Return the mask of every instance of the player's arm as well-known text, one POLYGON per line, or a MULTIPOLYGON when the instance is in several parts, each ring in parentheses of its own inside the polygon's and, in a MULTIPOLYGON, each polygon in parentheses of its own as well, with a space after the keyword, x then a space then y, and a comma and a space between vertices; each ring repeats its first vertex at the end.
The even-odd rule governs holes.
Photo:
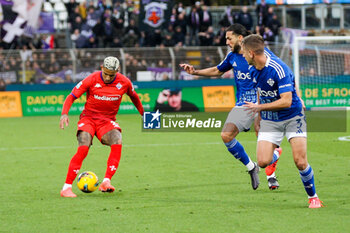
POLYGON ((220 76, 225 72, 220 71, 216 66, 199 70, 196 70, 192 65, 186 64, 180 64, 180 68, 181 67, 188 73, 192 75, 205 76, 220 76))
POLYGON ((69 125, 69 119, 68 114, 71 107, 74 101, 87 91, 91 83, 91 77, 89 76, 80 82, 74 87, 72 91, 66 98, 62 109, 60 121, 60 128, 63 129, 69 125))
POLYGON ((63 130, 65 125, 67 127, 69 124, 69 120, 68 113, 75 99, 73 95, 71 94, 69 94, 66 98, 64 102, 61 114, 60 123, 60 128, 63 130))
MULTIPOLYGON (((258 133, 260 129, 260 125, 261 117, 260 112, 258 112, 257 115, 254 120, 254 129, 255 131, 257 137, 258 135, 258 133)), ((258 92, 257 94, 257 104, 259 104, 260 103, 259 94, 258 92)))
POLYGON ((130 98, 133 103, 137 109, 141 116, 143 116, 144 112, 144 108, 143 108, 142 104, 138 95, 135 91, 131 83, 130 82, 130 86, 128 90, 127 94, 130 98))
POLYGON ((261 111, 271 111, 278 110, 291 107, 292 101, 292 93, 291 91, 289 92, 281 93, 280 95, 280 99, 277 100, 270 103, 260 104, 256 104, 249 102, 244 102, 246 103, 244 106, 251 110, 254 114, 257 113, 261 111))

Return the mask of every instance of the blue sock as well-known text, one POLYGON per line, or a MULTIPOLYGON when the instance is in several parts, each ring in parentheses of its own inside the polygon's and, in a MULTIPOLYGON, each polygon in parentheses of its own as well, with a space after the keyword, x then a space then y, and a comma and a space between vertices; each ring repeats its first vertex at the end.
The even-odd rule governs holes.
POLYGON ((235 158, 239 160, 245 165, 246 165, 251 161, 249 157, 246 153, 242 145, 235 139, 234 139, 227 143, 225 143, 225 144, 228 149, 228 150, 235 158))
POLYGON ((305 170, 301 171, 299 169, 300 176, 302 181, 304 185, 304 187, 309 197, 313 197, 316 193, 316 191, 314 181, 314 174, 312 169, 310 165, 308 164, 307 168, 305 170))
POLYGON ((279 159, 279 155, 278 151, 274 150, 273 157, 271 163, 269 165, 273 164, 275 162, 279 159))

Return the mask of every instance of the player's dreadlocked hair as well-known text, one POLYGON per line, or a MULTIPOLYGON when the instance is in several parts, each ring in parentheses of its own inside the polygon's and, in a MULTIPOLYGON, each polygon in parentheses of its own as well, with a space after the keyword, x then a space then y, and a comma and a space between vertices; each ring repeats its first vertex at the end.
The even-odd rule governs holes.
POLYGON ((234 33, 232 34, 241 35, 244 37, 245 37, 252 34, 251 33, 251 32, 246 29, 243 25, 236 23, 230 26, 226 29, 226 32, 231 31, 234 33))

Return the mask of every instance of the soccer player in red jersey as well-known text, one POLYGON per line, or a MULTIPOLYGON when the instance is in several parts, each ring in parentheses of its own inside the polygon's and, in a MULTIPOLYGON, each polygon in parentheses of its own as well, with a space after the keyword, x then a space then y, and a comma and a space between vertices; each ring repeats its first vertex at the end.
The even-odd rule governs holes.
POLYGON ((68 112, 75 99, 79 98, 83 93, 87 93, 85 107, 80 116, 80 119, 78 123, 77 138, 79 144, 77 152, 72 158, 70 162, 65 183, 61 191, 61 197, 77 197, 72 191, 72 184, 80 169, 83 161, 87 155, 89 148, 92 144, 92 140, 95 135, 100 140, 102 144, 110 146, 111 150, 107 163, 107 168, 104 179, 99 188, 101 192, 113 192, 115 189, 110 182, 118 167, 121 155, 122 143, 121 129, 115 121, 123 95, 126 94, 130 97, 140 114, 143 115, 144 110, 140 100, 130 80, 119 72, 119 60, 115 57, 106 57, 100 71, 94 72, 76 85, 66 99, 64 103, 60 120, 60 128, 62 129, 69 124, 68 112))

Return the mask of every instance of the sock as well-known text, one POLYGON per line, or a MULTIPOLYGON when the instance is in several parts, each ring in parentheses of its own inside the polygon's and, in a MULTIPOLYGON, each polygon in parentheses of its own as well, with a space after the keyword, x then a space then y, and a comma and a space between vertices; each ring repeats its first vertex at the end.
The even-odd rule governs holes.
POLYGON ((302 181, 304 185, 305 190, 307 193, 309 197, 315 197, 316 193, 316 191, 314 181, 314 174, 312 169, 310 165, 308 164, 307 168, 305 170, 301 171, 299 169, 300 176, 302 181))
POLYGON ((106 181, 110 181, 110 179, 108 178, 104 178, 102 182, 102 183, 106 181))
POLYGON ((273 156, 271 163, 269 165, 273 164, 275 162, 279 159, 279 153, 276 149, 275 151, 274 149, 273 156))
POLYGON ((112 145, 111 146, 111 150, 107 163, 107 167, 106 171, 105 178, 111 179, 113 175, 114 175, 118 167, 121 156, 121 152, 122 146, 121 144, 114 144, 112 145))
POLYGON ((274 171, 271 175, 267 175, 267 180, 270 178, 274 178, 275 177, 275 173, 274 171))
POLYGON ((72 186, 72 184, 69 184, 65 183, 62 189, 62 190, 66 190, 67 188, 71 188, 72 186))
POLYGON ((88 153, 89 147, 87 146, 79 146, 77 151, 75 155, 72 158, 70 162, 66 179, 66 184, 72 184, 78 173, 82 165, 83 160, 85 159, 88 153))
POLYGON ((254 168, 254 164, 246 153, 242 145, 235 139, 234 139, 227 143, 225 143, 225 144, 228 150, 235 158, 239 160, 247 167, 248 171, 252 170, 254 168))

